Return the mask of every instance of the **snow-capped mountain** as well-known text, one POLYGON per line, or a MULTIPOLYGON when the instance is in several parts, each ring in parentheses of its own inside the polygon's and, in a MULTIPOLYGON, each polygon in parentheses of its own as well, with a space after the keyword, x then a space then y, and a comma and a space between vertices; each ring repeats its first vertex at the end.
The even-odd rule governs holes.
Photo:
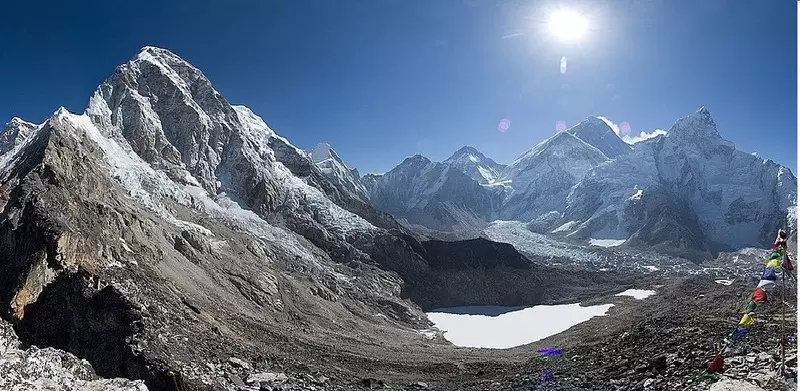
MULTIPOLYGON (((709 111, 705 107, 677 121, 666 134, 632 145, 625 144, 603 120, 593 117, 551 137, 531 149, 503 170, 495 181, 480 187, 470 187, 483 194, 489 189, 497 188, 489 210, 482 204, 479 215, 492 219, 526 222, 530 230, 604 246, 646 246, 674 252, 697 259, 711 252, 769 244, 776 229, 786 224, 793 229, 796 225, 796 178, 789 169, 761 157, 736 150, 734 145, 721 137, 709 111)), ((428 186, 413 188, 376 206, 408 219, 412 223, 440 229, 445 228, 428 219, 418 219, 393 208, 430 191, 428 186)), ((386 192, 400 185, 389 178, 373 178, 386 192)), ((443 192, 436 202, 446 204, 455 194, 443 192)), ((405 177, 413 177, 418 174, 413 167, 406 167, 405 177)), ((456 197, 463 198, 467 185, 456 197)), ((476 184, 486 177, 472 178, 476 184)), ((464 156, 479 155, 471 150, 464 156)), ((474 223, 481 224, 487 219, 478 219, 474 223)))
POLYGON ((600 150, 603 154, 612 159, 624 154, 629 153, 633 148, 623 141, 609 126, 606 122, 597 117, 589 117, 566 131, 600 150))
POLYGON ((406 159, 391 171, 381 175, 368 175, 361 180, 370 193, 370 200, 376 207, 397 217, 435 230, 446 231, 471 230, 484 224, 502 199, 503 188, 484 187, 455 167, 445 163, 433 162, 419 154, 406 159))
POLYGON ((563 210, 564 200, 572 186, 577 183, 590 168, 608 160, 602 152, 567 132, 560 132, 536 146, 508 166, 499 165, 473 148, 465 147, 455 152, 453 156, 441 163, 432 161, 419 155, 408 158, 394 169, 384 175, 369 175, 362 178, 362 183, 369 192, 373 205, 412 225, 418 225, 438 231, 479 232, 488 222, 497 218, 529 220, 551 211, 557 212, 558 216, 548 215, 557 218, 563 210))
POLYGON ((509 193, 500 210, 500 217, 506 220, 528 221, 551 211, 562 212, 565 205, 564 201, 573 186, 582 180, 590 169, 609 159, 598 149, 568 132, 559 132, 528 151, 511 164, 504 172, 500 182, 512 189, 509 193))
POLYGON ((507 166, 497 163, 472 147, 466 146, 458 150, 449 158, 443 162, 459 170, 467 175, 474 180, 481 184, 487 184, 492 183, 498 180, 500 175, 507 166))
POLYGON ((348 167, 330 145, 326 143, 319 143, 310 154, 310 158, 322 172, 326 178, 339 187, 348 190, 353 196, 366 202, 369 198, 368 192, 364 186, 360 181, 360 175, 357 169, 348 167))
POLYGON ((0 156, 17 147, 36 130, 40 126, 15 117, 14 116, 0 131, 0 156))
POLYGON ((777 229, 785 224, 795 225, 790 218, 796 207, 796 177, 785 167, 735 149, 732 143, 721 138, 709 111, 703 108, 677 121, 664 136, 635 145, 634 152, 594 168, 584 181, 574 189, 567 201, 568 207, 563 220, 578 222, 567 234, 580 237, 630 239, 634 244, 667 246, 683 249, 721 251, 751 246, 758 247, 769 242, 777 229))

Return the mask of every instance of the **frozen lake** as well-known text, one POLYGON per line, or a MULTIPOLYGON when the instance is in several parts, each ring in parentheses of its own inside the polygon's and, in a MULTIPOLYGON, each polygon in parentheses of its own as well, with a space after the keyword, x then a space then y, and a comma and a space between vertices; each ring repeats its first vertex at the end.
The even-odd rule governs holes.
POLYGON ((529 307, 478 306, 443 308, 434 310, 427 314, 436 327, 445 332, 444 337, 456 346, 502 349, 528 344, 565 331, 571 327, 586 321, 596 316, 603 316, 614 304, 608 304, 584 307, 577 304, 545 305, 529 307))

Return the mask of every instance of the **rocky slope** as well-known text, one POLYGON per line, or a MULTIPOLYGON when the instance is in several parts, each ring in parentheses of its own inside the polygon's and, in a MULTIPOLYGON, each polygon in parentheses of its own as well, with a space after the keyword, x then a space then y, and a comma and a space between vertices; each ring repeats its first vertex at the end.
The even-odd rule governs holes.
MULTIPOLYGON (((417 306, 399 296, 405 287, 398 274, 375 267, 383 261, 406 276, 421 272, 426 262, 406 241, 337 206, 318 188, 296 176, 275 157, 269 128, 248 111, 228 104, 199 71, 167 51, 146 47, 135 59, 119 68, 96 92, 83 116, 60 110, 3 157, 2 186, 3 209, 0 230, 2 257, 14 261, 1 264, 0 293, 5 304, 4 316, 14 321, 21 338, 28 343, 65 349, 92 362, 100 375, 145 379, 151 389, 171 389, 175 380, 168 373, 178 373, 191 390, 223 387, 208 367, 220 354, 235 355, 256 363, 256 354, 302 356, 303 341, 283 346, 274 343, 288 337, 300 340, 326 339, 324 332, 307 334, 299 330, 321 329, 336 335, 328 319, 350 320, 367 326, 374 322, 403 323, 406 331, 427 323, 417 306), (387 316, 385 321, 373 317, 376 311, 387 316)), ((346 327, 358 334, 359 325, 346 327)))
POLYGON ((23 348, 10 324, 0 320, 0 370, 3 374, 0 378, 0 388, 7 390, 35 389, 40 390, 109 391, 148 391, 146 387, 141 380, 133 381, 125 379, 103 379, 97 376, 94 370, 86 360, 80 359, 69 353, 51 348, 40 349, 36 347, 23 348))
MULTIPOLYGON (((737 322, 743 302, 742 292, 751 291, 754 285, 739 282, 726 287, 705 278, 693 278, 653 283, 650 288, 657 290, 657 294, 641 301, 628 298, 618 300, 619 307, 612 308, 606 316, 594 318, 563 333, 532 344, 537 348, 556 346, 562 350, 563 356, 551 358, 535 356, 511 369, 488 368, 473 371, 461 388, 467 390, 495 389, 510 390, 689 390, 725 389, 725 385, 738 384, 756 390, 796 390, 797 349, 794 343, 790 343, 786 354, 787 374, 782 378, 777 371, 780 355, 776 339, 780 332, 780 301, 770 301, 759 315, 753 330, 725 360, 725 370, 720 374, 721 384, 713 384, 717 379, 698 378, 716 353, 715 347, 737 322), (542 374, 548 369, 552 375, 551 380, 546 380, 542 374), (498 378, 496 372, 507 373, 498 378)), ((797 337, 796 312, 787 307, 786 335, 797 337)), ((787 301, 793 303, 796 299, 796 291, 789 290, 787 301)), ((610 301, 598 298, 590 304, 610 301)))

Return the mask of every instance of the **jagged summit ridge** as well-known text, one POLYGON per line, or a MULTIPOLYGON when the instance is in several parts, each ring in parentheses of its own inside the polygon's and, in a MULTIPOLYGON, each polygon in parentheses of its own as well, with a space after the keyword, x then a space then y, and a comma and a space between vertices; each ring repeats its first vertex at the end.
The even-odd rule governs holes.
POLYGON ((348 191, 357 198, 365 202, 369 200, 369 193, 366 187, 361 181, 361 177, 357 169, 348 167, 331 145, 327 143, 319 143, 312 151, 308 152, 309 159, 320 169, 327 179, 339 187, 348 191))
POLYGON ((592 116, 570 128, 566 132, 575 136, 598 149, 605 154, 608 158, 613 159, 619 156, 630 152, 633 148, 623 141, 606 122, 599 118, 592 116))
POLYGON ((725 145, 731 148, 735 148, 732 142, 723 139, 720 134, 709 110, 704 106, 693 113, 677 120, 667 131, 666 137, 679 140, 679 142, 704 144, 711 147, 721 144, 725 145))
POLYGON ((469 146, 464 146, 455 152, 453 155, 443 162, 456 168, 481 184, 489 184, 497 181, 502 172, 507 166, 495 162, 473 147, 469 146))
MULTIPOLYGON (((247 154, 242 158, 255 159, 258 151, 244 151, 253 147, 244 143, 243 130, 249 128, 242 124, 239 113, 253 123, 259 122, 260 118, 254 117, 249 110, 236 110, 215 90, 208 79, 198 70, 168 50, 151 47, 146 47, 132 60, 122 65, 99 87, 91 98, 86 112, 100 129, 127 139, 134 151, 149 163, 162 168, 174 179, 179 181, 190 175, 209 191, 216 192, 222 184, 217 180, 238 181, 240 172, 222 164, 225 159, 224 153, 247 154), (241 144, 243 148, 225 148, 229 146, 241 144)), ((261 134, 258 141, 264 142, 270 135, 268 127, 264 126, 266 134, 261 134)), ((263 164, 269 164, 269 160, 262 157, 263 164)), ((267 152, 266 148, 261 148, 262 152, 267 152)))
POLYGON ((21 145, 38 129, 42 126, 25 121, 17 117, 14 117, 0 129, 0 155, 3 155, 21 145))

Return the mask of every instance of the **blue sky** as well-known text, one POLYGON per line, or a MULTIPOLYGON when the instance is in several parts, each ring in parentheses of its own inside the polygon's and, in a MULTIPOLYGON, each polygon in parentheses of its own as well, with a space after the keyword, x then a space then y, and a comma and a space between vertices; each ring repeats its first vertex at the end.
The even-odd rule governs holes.
POLYGON ((555 132, 557 120, 571 125, 590 115, 603 115, 616 123, 627 122, 634 133, 667 128, 677 119, 707 105, 723 136, 747 152, 755 151, 795 170, 797 162, 796 99, 796 3, 791 1, 692 0, 544 1, 422 0, 148 1, 126 2, 105 0, 77 2, 11 2, 0 13, 0 123, 16 116, 40 123, 61 105, 74 112, 82 112, 94 88, 146 44, 168 48, 200 68, 229 102, 248 105, 281 134, 301 148, 311 148, 318 142, 330 142, 349 164, 364 172, 386 172, 407 156, 419 153, 441 161, 463 145, 472 145, 499 162, 509 162, 555 132), (555 8, 569 8, 587 15, 591 31, 578 43, 564 43, 548 35, 544 21, 555 8), (502 119, 512 121, 508 132, 497 131, 502 119), (560 58, 567 57, 566 74, 560 74, 560 58))

